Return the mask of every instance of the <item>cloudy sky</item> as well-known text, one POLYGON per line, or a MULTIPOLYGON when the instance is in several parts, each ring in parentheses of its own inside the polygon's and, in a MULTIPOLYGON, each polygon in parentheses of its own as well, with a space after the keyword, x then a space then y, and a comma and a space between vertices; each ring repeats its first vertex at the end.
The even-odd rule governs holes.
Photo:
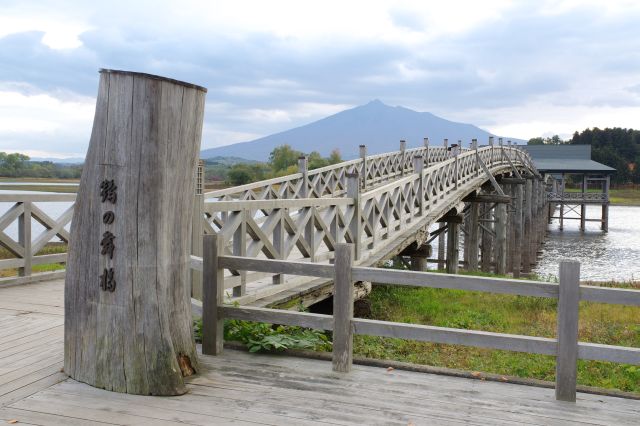
POLYGON ((0 0, 0 150, 25 152, 33 156, 83 156, 88 145, 94 110, 99 68, 123 69, 165 75, 208 87, 202 148, 249 140, 304 124, 373 99, 477 125, 494 133, 523 139, 556 133, 568 137, 573 131, 595 126, 640 127, 640 2, 636 0, 470 1, 244 1, 240 0, 210 1, 56 1, 0 0))

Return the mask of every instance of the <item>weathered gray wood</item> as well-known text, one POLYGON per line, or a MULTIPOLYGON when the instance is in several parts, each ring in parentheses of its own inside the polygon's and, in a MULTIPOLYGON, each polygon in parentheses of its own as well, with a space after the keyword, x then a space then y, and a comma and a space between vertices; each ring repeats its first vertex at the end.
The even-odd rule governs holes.
POLYGON ((407 324, 357 318, 353 320, 354 334, 399 338, 437 343, 456 344, 470 346, 549 355, 555 355, 557 345, 554 339, 497 333, 449 328, 412 324, 407 324))
POLYGON ((202 325, 203 343, 202 348, 203 354, 210 355, 216 355, 222 352, 223 346, 223 326, 224 324, 220 308, 222 306, 224 298, 224 270, 221 264, 221 255, 224 251, 224 247, 218 234, 204 235, 203 244, 203 292, 202 315, 202 325))
POLYGON ((512 270, 514 278, 520 278, 521 273, 523 234, 523 185, 515 185, 514 216, 514 244, 512 249, 513 251, 513 270, 512 270))
POLYGON ((573 261, 561 261, 559 275, 559 293, 557 323, 557 331, 558 341, 556 359, 556 399, 575 403, 576 397, 577 364, 578 352, 578 314, 580 294, 579 284, 580 274, 580 263, 573 261))
POLYGON ((194 173, 200 141, 204 108, 204 90, 172 81, 140 74, 102 70, 93 131, 77 197, 74 219, 72 223, 65 296, 65 371, 77 380, 114 391, 143 394, 174 395, 186 392, 182 376, 192 374, 197 364, 190 309, 189 261, 194 173), (101 244, 106 231, 115 235, 113 256, 101 253, 101 244), (114 291, 100 289, 100 275, 113 267, 114 291), (116 198, 102 200, 101 183, 114 180, 116 198), (112 223, 103 221, 103 215, 111 210, 116 218, 112 223))
POLYGON ((634 306, 640 306, 640 290, 625 289, 619 288, 613 288, 590 286, 580 286, 580 300, 586 301, 634 306))
POLYGON ((353 281, 363 281, 382 284, 390 284, 423 287, 453 289, 528 296, 558 298, 558 284, 535 281, 526 281, 503 278, 483 277, 477 277, 462 275, 449 275, 432 272, 424 272, 408 271, 357 266, 353 268, 353 281))
POLYGON ((438 236, 438 266, 437 266, 439 270, 444 270, 446 263, 446 232, 442 230, 448 225, 445 223, 440 223, 439 228, 440 232, 438 236))
POLYGON ((362 247, 361 243, 362 237, 361 208, 361 199, 358 172, 354 173, 349 173, 346 175, 347 183, 347 197, 353 200, 353 215, 349 224, 349 229, 353 238, 354 252, 354 260, 360 259, 362 252, 362 247))
POLYGON ((469 217, 469 233, 468 238, 465 239, 465 245, 468 245, 468 250, 467 269, 470 271, 478 271, 479 235, 479 203, 472 202, 470 206, 469 217))
POLYGON ((507 252, 506 248, 507 240, 507 219, 506 204, 497 204, 495 210, 495 215, 496 219, 495 224, 496 239, 495 246, 496 248, 495 253, 496 273, 502 275, 506 274, 506 260, 507 252))
POLYGON ((31 209, 32 205, 30 201, 23 203, 23 211, 18 220, 18 241, 24 251, 23 264, 18 270, 18 276, 30 276, 32 272, 32 264, 31 266, 32 258, 32 239, 31 232, 32 228, 31 223, 31 209))
POLYGON ((271 309, 265 308, 245 306, 241 307, 221 306, 221 318, 243 320, 285 325, 305 327, 321 330, 332 330, 334 325, 334 321, 331 315, 317 314, 313 313, 271 309))
POLYGON ((450 274, 457 274, 459 267, 459 224, 452 221, 448 222, 447 243, 447 249, 446 268, 446 272, 450 274))
POLYGON ((527 273, 531 272, 532 258, 531 242, 532 238, 532 200, 533 202, 532 193, 532 179, 527 179, 524 190, 523 219, 523 232, 522 255, 522 272, 527 273))
POLYGON ((481 236, 481 269, 486 272, 490 272, 493 261, 494 248, 493 231, 494 225, 493 221, 494 205, 489 203, 484 203, 483 208, 481 236))
POLYGON ((604 361, 636 365, 640 365, 640 348, 632 347, 627 347, 590 343, 578 342, 578 358, 588 360, 604 361))
POLYGON ((353 246, 348 244, 337 244, 336 250, 334 286, 335 286, 333 301, 333 347, 332 358, 333 370, 339 372, 349 372, 352 366, 353 348, 353 330, 352 326, 353 312, 353 287, 352 268, 354 252, 353 246))
POLYGON ((286 274, 308 276, 323 278, 333 278, 334 274, 334 268, 332 265, 298 261, 248 258, 233 256, 220 256, 219 260, 221 267, 237 270, 257 271, 275 274, 281 273, 286 274))

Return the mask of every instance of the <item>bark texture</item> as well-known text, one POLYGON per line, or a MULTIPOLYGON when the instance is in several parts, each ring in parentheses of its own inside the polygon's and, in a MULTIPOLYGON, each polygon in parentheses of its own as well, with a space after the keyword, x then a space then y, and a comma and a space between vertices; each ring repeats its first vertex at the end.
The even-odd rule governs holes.
POLYGON ((188 279, 194 173, 200 146, 206 88, 146 74, 102 70, 91 139, 78 193, 72 225, 65 288, 65 372, 78 381, 112 391, 150 395, 176 395, 186 392, 183 377, 198 370, 192 326, 189 283, 188 279), (108 232, 113 236, 112 258, 105 236, 108 232), (100 277, 113 270, 109 285, 100 277), (111 191, 104 191, 112 179, 111 191))

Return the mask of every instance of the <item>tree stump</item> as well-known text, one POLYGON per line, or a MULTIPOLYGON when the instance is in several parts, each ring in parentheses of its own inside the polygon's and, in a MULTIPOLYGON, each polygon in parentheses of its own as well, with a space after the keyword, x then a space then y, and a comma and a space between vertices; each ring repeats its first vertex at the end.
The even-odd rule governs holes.
POLYGON ((65 287, 65 372, 76 380, 107 390, 146 395, 177 395, 186 392, 183 377, 194 373, 198 368, 192 325, 189 282, 190 248, 194 172, 200 146, 206 89, 190 84, 146 74, 108 70, 101 70, 93 130, 77 196, 71 232, 65 287))

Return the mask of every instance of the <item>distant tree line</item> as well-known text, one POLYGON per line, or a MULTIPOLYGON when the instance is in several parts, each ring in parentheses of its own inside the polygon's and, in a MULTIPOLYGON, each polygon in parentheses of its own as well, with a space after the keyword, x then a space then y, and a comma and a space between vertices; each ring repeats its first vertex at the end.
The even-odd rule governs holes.
MULTIPOLYGON (((258 162, 248 163, 240 162, 227 166, 226 170, 219 168, 216 170, 218 174, 222 174, 225 181, 231 185, 240 185, 266 179, 293 174, 298 172, 298 159, 305 154, 292 148, 290 145, 282 145, 273 149, 270 155, 267 163, 258 162)), ((342 158, 338 150, 333 150, 328 157, 322 157, 320 153, 314 151, 306 155, 308 163, 308 169, 311 170, 342 162, 342 158)), ((210 177, 214 169, 210 167, 207 171, 207 176, 210 177)))
POLYGON ((572 138, 568 140, 563 140, 556 135, 550 138, 533 138, 527 143, 531 145, 548 144, 571 144, 582 145, 589 144, 592 148, 592 159, 596 161, 616 169, 616 173, 612 177, 612 183, 640 183, 640 136, 640 130, 617 128, 608 128, 602 129, 594 128, 574 133, 572 138))
POLYGON ((59 164, 48 161, 37 162, 33 161, 26 155, 18 153, 10 153, 0 152, 0 176, 5 177, 21 177, 42 178, 75 179, 80 178, 82 167, 81 165, 73 165, 59 164))

